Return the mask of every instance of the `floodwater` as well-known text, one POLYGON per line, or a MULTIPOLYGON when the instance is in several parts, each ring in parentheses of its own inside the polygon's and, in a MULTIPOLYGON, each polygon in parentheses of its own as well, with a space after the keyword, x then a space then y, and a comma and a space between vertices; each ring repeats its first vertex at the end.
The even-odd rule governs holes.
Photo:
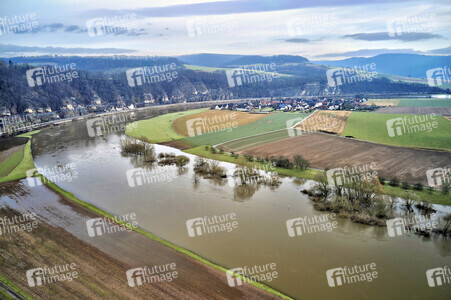
MULTIPOLYGON (((209 260, 230 269, 276 263, 277 278, 265 283, 297 299, 347 299, 351 298, 374 299, 451 299, 451 283, 429 288, 426 276, 426 270, 451 265, 451 241, 438 237, 427 238, 411 235, 389 237, 386 228, 373 227, 353 223, 345 219, 337 219, 338 225, 336 229, 290 237, 287 231, 286 221, 291 218, 320 216, 326 214, 314 210, 308 198, 300 192, 308 183, 286 177, 278 188, 262 186, 239 187, 226 180, 194 179, 193 166, 194 156, 188 155, 192 161, 183 171, 173 167, 160 167, 121 154, 120 141, 125 135, 121 132, 93 137, 88 136, 86 121, 77 121, 46 129, 33 138, 32 148, 36 167, 50 169, 56 166, 71 166, 64 169, 71 176, 61 176, 56 183, 79 198, 117 216, 135 213, 140 227, 172 243, 188 249, 209 260), (376 264, 377 278, 369 282, 365 281, 329 287, 326 275, 326 270, 348 266, 372 264, 376 264), (220 216, 235 213, 238 227, 230 232, 225 231, 189 237, 187 227, 187 220, 202 217, 220 216), (133 188, 127 179, 127 171, 139 167, 149 168, 155 174, 153 182, 140 185, 138 181, 132 181, 133 188)), ((156 145, 156 151, 180 153, 177 149, 156 145)), ((220 163, 231 171, 235 167, 231 164, 220 163)), ((137 118, 151 117, 150 113, 141 113, 137 118)))

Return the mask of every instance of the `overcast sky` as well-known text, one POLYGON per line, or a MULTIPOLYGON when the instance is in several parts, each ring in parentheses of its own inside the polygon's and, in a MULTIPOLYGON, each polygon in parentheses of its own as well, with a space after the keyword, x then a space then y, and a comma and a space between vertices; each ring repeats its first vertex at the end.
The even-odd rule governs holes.
POLYGON ((390 52, 433 54, 451 54, 451 0, 428 1, 382 0, 237 0, 214 1, 210 0, 185 1, 179 0, 130 1, 98 0, 29 0, 0 1, 0 15, 7 26, 0 25, 0 56, 10 56, 48 53, 55 54, 100 55, 121 53, 133 55, 176 55, 200 53, 245 54, 273 55, 278 54, 300 55, 312 60, 329 59, 340 59, 352 56, 370 56, 390 52), (13 21, 21 19, 19 32, 10 32, 13 21))

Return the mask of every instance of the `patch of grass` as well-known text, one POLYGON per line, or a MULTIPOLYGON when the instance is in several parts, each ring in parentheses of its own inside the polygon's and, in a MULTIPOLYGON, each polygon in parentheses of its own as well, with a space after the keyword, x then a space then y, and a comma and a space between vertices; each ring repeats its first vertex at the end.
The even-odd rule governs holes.
MULTIPOLYGON (((451 150, 451 140, 450 136, 451 128, 451 123, 441 116, 435 116, 435 120, 428 119, 424 124, 431 122, 437 122, 437 128, 431 128, 431 131, 424 130, 413 133, 405 133, 392 137, 389 136, 386 122, 391 119, 407 117, 409 121, 416 115, 400 114, 367 113, 363 112, 353 112, 349 117, 344 130, 341 136, 352 136, 357 139, 371 141, 383 144, 404 147, 412 147, 438 149, 451 150)), ((416 116, 423 118, 426 116, 416 116)), ((420 123, 414 125, 422 125, 420 123)))
MULTIPOLYGON (((21 290, 16 286, 9 280, 3 276, 1 274, 0 277, 0 281, 1 281, 8 286, 17 293, 19 294, 26 299, 28 299, 32 300, 33 298, 29 295, 23 291, 21 290)), ((15 299, 8 295, 6 296, 10 297, 6 299, 15 299)), ((2 294, 4 295, 3 292, 2 294)))
MULTIPOLYGON (((448 193, 448 195, 444 195, 438 190, 434 190, 430 193, 428 190, 424 189, 423 191, 412 191, 417 195, 421 201, 427 201, 434 204, 444 205, 451 206, 451 193, 448 193)), ((405 197, 406 191, 400 187, 393 187, 387 184, 383 186, 383 187, 387 195, 403 198, 405 197)))
POLYGON ((451 99, 431 99, 429 98, 425 99, 419 98, 421 99, 401 99, 401 100, 398 106, 401 107, 451 107, 451 99))
POLYGON ((24 148, 21 149, 16 151, 9 156, 0 166, 0 177, 3 177, 7 175, 18 166, 21 161, 22 161, 24 153, 24 148))
POLYGON ((398 106, 401 100, 402 99, 369 99, 366 103, 365 101, 365 105, 369 105, 384 106, 398 106))
POLYGON ((185 111, 166 114, 153 118, 145 120, 136 121, 126 130, 126 134, 134 138, 146 137, 150 142, 155 143, 161 143, 184 138, 184 136, 176 132, 173 127, 173 122, 177 119, 184 116, 200 113, 205 111, 209 109, 198 109, 192 110, 185 111))
POLYGON ((39 130, 31 132, 30 132, 20 135, 21 136, 30 138, 30 140, 25 144, 23 152, 23 158, 17 166, 7 175, 1 178, 0 177, 0 182, 4 182, 9 181, 21 179, 26 177, 26 172, 27 170, 35 168, 31 151, 31 140, 31 136, 39 132, 39 130))
POLYGON ((277 112, 259 120, 251 123, 228 130, 213 132, 183 139, 185 142, 193 147, 204 145, 214 145, 240 138, 282 129, 287 128, 286 121, 297 118, 304 118, 309 115, 305 113, 291 113, 277 112))

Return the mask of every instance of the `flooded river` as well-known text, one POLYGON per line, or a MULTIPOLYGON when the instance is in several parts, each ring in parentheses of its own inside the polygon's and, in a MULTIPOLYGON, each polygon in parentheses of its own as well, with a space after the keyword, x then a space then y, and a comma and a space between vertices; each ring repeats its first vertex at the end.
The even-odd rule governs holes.
MULTIPOLYGON (((426 270, 451 265, 451 241, 437 237, 427 238, 411 235, 388 237, 387 228, 372 227, 353 223, 345 219, 337 219, 338 225, 336 229, 292 237, 288 235, 286 221, 291 218, 320 216, 325 213, 315 211, 307 197, 300 192, 307 183, 285 177, 279 188, 259 187, 240 188, 227 180, 218 182, 200 177, 195 181, 192 164, 195 156, 188 155, 192 161, 183 171, 173 167, 162 167, 143 162, 135 158, 123 156, 120 149, 120 139, 124 137, 124 133, 113 133, 99 137, 89 137, 85 121, 76 121, 53 128, 49 128, 34 136, 32 148, 37 168, 47 168, 70 164, 70 173, 77 175, 56 183, 62 188, 75 194, 79 199, 93 204, 114 215, 136 214, 139 227, 227 268, 247 267, 275 263, 278 277, 265 283, 297 299, 347 299, 351 298, 374 299, 451 299, 451 284, 430 288, 426 278, 426 270), (377 278, 371 281, 352 283, 329 288, 326 270, 347 266, 362 265, 376 263, 377 278), (188 236, 187 220, 202 217, 222 216, 228 214, 236 214, 237 228, 232 230, 194 236, 188 236), (132 186, 126 172, 137 167, 150 168, 157 176, 155 182, 132 186)), ((182 153, 177 149, 156 145, 156 152, 182 153)), ((152 117, 150 112, 141 112, 136 118, 152 117)), ((231 170, 235 167, 231 164, 220 163, 231 170)))

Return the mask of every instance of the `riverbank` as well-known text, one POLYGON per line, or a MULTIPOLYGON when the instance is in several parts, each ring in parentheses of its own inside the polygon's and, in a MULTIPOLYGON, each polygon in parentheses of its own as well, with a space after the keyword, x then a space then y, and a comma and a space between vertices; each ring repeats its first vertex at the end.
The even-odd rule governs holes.
MULTIPOLYGON (((217 299, 246 298, 254 298, 271 299, 276 298, 291 299, 291 298, 263 284, 256 282, 246 283, 239 287, 232 288, 227 285, 226 269, 191 252, 158 237, 140 228, 131 228, 132 230, 122 241, 115 239, 109 242, 115 244, 114 248, 100 243, 91 243, 89 238, 86 242, 92 247, 94 247, 92 251, 107 251, 109 255, 117 255, 120 263, 130 260, 130 256, 140 258, 140 264, 130 265, 130 269, 137 265, 147 265, 149 259, 146 252, 142 253, 142 249, 156 253, 160 252, 161 256, 154 258, 154 260, 164 257, 171 261, 177 261, 177 266, 187 276, 175 283, 177 293, 172 292, 174 288, 163 287, 160 296, 169 294, 176 298, 180 297, 184 298, 217 295, 217 299), (132 254, 125 251, 128 247, 133 247, 132 254), (124 249, 118 255, 113 249, 124 249), (138 240, 130 244, 129 238, 138 240), (189 276, 190 272, 195 272, 197 276, 189 276), (125 243, 121 246, 116 244, 125 243)), ((81 213, 92 218, 105 217, 125 226, 126 224, 114 218, 111 214, 77 198, 71 193, 64 190, 57 185, 47 180, 39 174, 48 194, 50 188, 53 194, 50 198, 57 196, 58 203, 67 205, 79 214, 81 213)), ((26 170, 34 168, 33 158, 31 154, 31 137, 35 132, 26 134, 30 139, 27 144, 26 154, 18 167, 14 170, 14 174, 10 174, 5 178, 1 181, 9 181, 26 177, 26 170)), ((81 242, 84 238, 79 234, 86 235, 86 225, 80 217, 76 218, 83 223, 78 226, 85 229, 80 233, 70 232, 81 242)), ((64 216, 65 210, 61 210, 57 215, 59 219, 70 219, 70 216, 64 216)), ((78 253, 79 243, 73 242, 72 251, 78 253)), ((26 285, 22 283, 19 287, 23 290, 29 291, 26 285)), ((102 263, 107 267, 115 267, 115 262, 110 266, 107 262, 102 263)), ((11 275, 8 278, 15 278, 14 283, 21 279, 11 275)), ((54 234, 49 234, 45 239, 50 239, 54 234)), ((123 279, 121 276, 118 280, 125 281, 125 274, 123 279)), ((2 185, 15 184, 9 182, 2 185)), ((159 260, 156 264, 163 264, 159 260)), ((57 242, 54 247, 59 247, 57 242)), ((55 212, 53 207, 51 211, 55 212)))

